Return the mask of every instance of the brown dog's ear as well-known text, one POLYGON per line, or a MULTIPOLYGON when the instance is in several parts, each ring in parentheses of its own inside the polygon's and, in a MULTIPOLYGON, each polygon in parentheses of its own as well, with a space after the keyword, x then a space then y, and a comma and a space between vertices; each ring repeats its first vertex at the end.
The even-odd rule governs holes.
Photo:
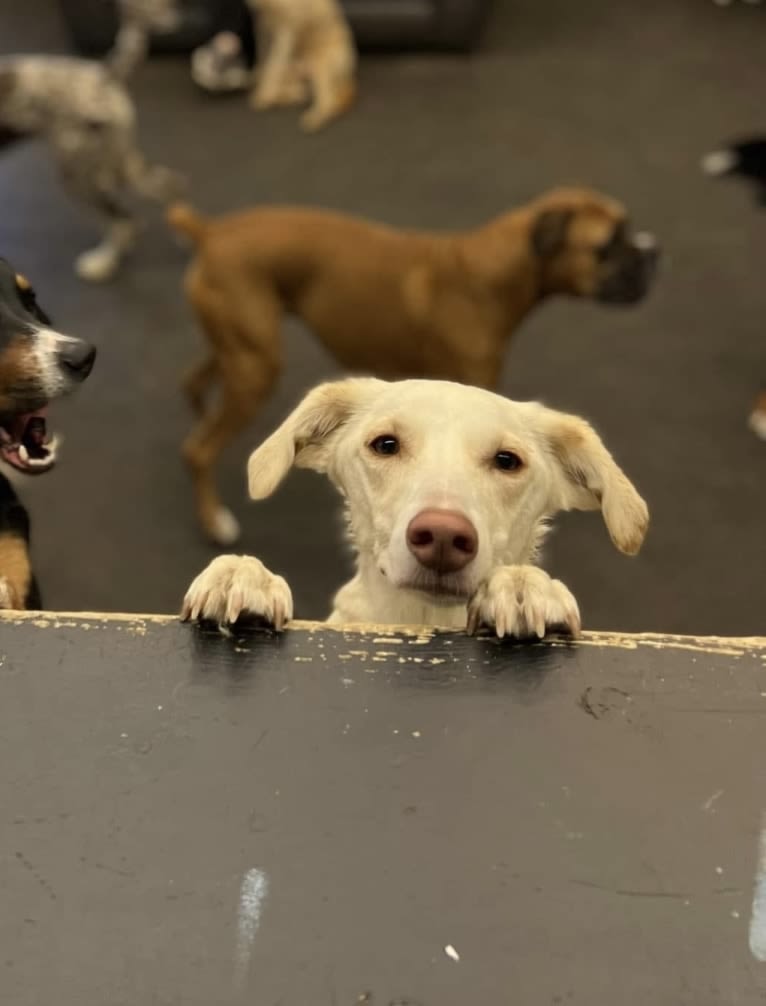
POLYGON ((623 553, 633 555, 639 551, 645 537, 649 521, 647 505, 615 461, 591 426, 580 418, 545 409, 545 434, 548 446, 556 464, 553 505, 557 509, 577 509, 584 510, 601 509, 604 521, 615 546, 623 553))
POLYGON ((251 454, 247 465, 249 494, 252 499, 264 499, 273 493, 293 465, 325 472, 330 452, 332 436, 384 382, 369 378, 353 378, 347 380, 325 383, 310 391, 298 406, 266 441, 251 454))
POLYGON ((574 213, 571 209, 553 209, 540 212, 533 225, 531 235, 532 248, 539 257, 546 258, 559 251, 565 243, 567 230, 574 213))

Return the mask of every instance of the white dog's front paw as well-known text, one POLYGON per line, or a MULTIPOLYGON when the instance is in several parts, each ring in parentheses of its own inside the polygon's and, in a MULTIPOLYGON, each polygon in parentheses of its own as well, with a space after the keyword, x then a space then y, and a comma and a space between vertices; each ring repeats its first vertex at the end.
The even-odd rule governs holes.
POLYGON ((222 624, 233 624, 242 615, 251 615, 263 618, 279 631, 293 616, 293 603, 290 588, 283 578, 272 573, 255 557, 224 555, 216 558, 195 578, 185 596, 181 616, 183 620, 209 620, 222 624))
POLYGON ((494 629, 498 637, 511 636, 518 638, 543 638, 548 630, 565 630, 575 637, 580 633, 580 616, 577 602, 569 590, 561 581, 552 579, 541 569, 526 564, 499 567, 480 588, 469 603, 467 630, 474 634, 482 625, 494 629))

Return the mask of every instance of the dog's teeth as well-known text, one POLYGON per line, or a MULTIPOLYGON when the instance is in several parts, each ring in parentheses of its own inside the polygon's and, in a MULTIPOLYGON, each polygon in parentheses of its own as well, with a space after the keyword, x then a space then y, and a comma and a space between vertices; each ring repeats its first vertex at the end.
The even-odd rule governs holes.
POLYGON ((30 462, 28 451, 26 447, 21 443, 18 448, 18 454, 20 459, 26 463, 30 462))

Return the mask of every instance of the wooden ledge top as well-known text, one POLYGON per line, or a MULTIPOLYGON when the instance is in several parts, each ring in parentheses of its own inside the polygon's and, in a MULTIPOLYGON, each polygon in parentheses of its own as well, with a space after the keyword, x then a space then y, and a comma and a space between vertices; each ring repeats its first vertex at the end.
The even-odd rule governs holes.
MULTIPOLYGON (((763 651, 766 660, 766 636, 735 637, 669 634, 652 632, 630 633, 615 631, 585 631, 579 640, 573 641, 563 636, 529 644, 535 646, 591 646, 634 650, 640 647, 690 650, 705 653, 736 656, 763 651)), ((173 615, 109 612, 28 612, 6 611, 0 613, 0 621, 18 626, 29 625, 40 629, 61 628, 89 630, 96 628, 116 628, 142 634, 149 625, 157 626, 178 624, 178 616, 173 615)), ((463 636, 453 629, 436 626, 400 625, 368 623, 351 623, 343 625, 331 625, 324 622, 295 619, 290 623, 287 631, 307 633, 328 632, 365 637, 373 636, 381 643, 392 637, 416 637, 424 642, 443 635, 463 636)))

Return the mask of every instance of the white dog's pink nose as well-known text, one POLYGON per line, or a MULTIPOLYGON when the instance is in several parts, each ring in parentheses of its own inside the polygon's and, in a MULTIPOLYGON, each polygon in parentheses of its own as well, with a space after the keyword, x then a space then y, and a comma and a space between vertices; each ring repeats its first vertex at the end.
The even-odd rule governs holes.
POLYGON ((409 524, 406 534, 408 549, 422 565, 440 574, 457 572, 466 566, 475 556, 478 546, 478 535, 472 523, 463 515, 457 512, 443 509, 427 509, 416 515, 409 524))

